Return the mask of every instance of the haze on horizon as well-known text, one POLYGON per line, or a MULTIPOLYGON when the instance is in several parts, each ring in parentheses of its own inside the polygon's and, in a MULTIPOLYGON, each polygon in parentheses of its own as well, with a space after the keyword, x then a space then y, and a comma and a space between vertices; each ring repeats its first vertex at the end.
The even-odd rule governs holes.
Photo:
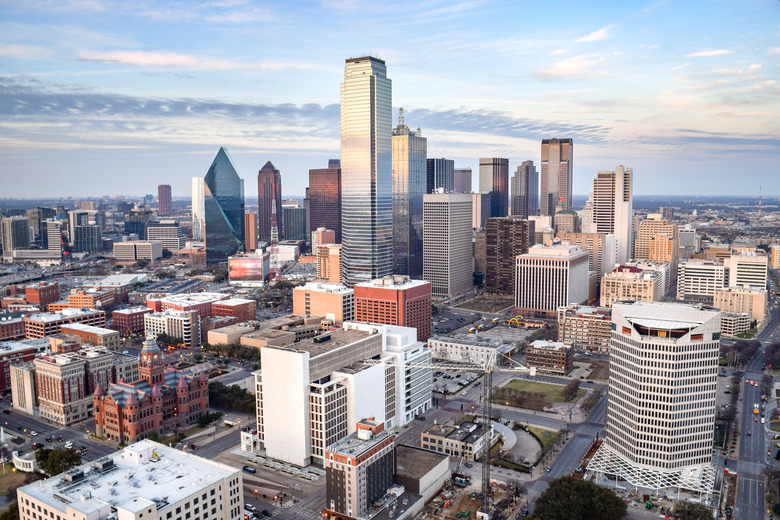
POLYGON ((269 159, 282 172, 283 194, 303 196, 310 168, 321 168, 339 155, 339 92, 345 58, 369 54, 385 59, 393 86, 393 108, 404 107, 406 125, 422 128, 431 157, 447 157, 473 169, 475 188, 479 157, 509 157, 511 173, 524 159, 539 163, 541 138, 572 137, 575 143, 574 194, 587 194, 597 170, 610 170, 620 163, 635 169, 635 195, 757 195, 761 185, 765 197, 779 195, 780 111, 778 1, 719 2, 655 0, 638 3, 592 2, 523 3, 506 0, 399 2, 383 5, 361 0, 328 0, 296 3, 223 0, 201 2, 134 0, 9 0, 0 5, 0 152, 2 156, 2 197, 80 197, 124 193, 155 193, 157 184, 172 184, 174 196, 188 196, 191 177, 204 175, 220 146, 226 146, 246 184, 247 197, 255 194, 256 171, 269 159))

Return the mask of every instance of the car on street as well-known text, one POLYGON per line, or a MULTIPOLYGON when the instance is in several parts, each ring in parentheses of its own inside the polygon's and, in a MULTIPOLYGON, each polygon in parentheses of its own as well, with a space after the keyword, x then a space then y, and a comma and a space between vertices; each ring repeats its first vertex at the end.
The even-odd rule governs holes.
POLYGON ((252 468, 248 466, 243 466, 242 470, 245 472, 249 473, 254 474, 256 473, 256 469, 252 468))
POLYGON ((11 411, 7 409, 3 409, 5 410, 2 410, 2 413, 6 414, 10 414, 11 412, 11 411))
POLYGON ((250 504, 245 504, 245 509, 250 511, 254 513, 256 511, 256 507, 254 505, 250 504))
POLYGON ((72 448, 73 445, 71 441, 69 441, 64 444, 64 446, 67 450, 68 449, 72 448))
POLYGON ((45 440, 48 442, 54 442, 53 438, 51 437, 47 437, 45 440))
POLYGON ((748 436, 752 436, 752 435, 751 431, 748 431, 747 434, 748 436))
POLYGON ((467 462, 463 465, 468 468, 472 468, 473 466, 473 464, 469 462, 467 462))
POLYGON ((189 447, 193 450, 197 450, 199 449, 199 445, 198 447, 197 445, 193 443, 194 444, 190 444, 189 447))
POLYGON ((38 435, 39 434, 35 431, 31 431, 30 434, 30 435, 34 437, 38 435))

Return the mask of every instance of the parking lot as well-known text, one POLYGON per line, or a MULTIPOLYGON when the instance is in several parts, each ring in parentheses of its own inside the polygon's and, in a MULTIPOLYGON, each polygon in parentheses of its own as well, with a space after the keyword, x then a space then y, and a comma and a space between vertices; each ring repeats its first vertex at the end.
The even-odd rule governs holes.
POLYGON ((466 387, 481 377, 481 374, 476 373, 463 370, 451 370, 447 371, 435 371, 433 374, 433 391, 450 395, 453 395, 461 392, 465 393, 465 387, 466 387))
POLYGON ((447 309, 443 309, 432 316, 432 334, 446 334, 462 327, 466 327, 479 320, 479 314, 468 312, 452 312, 447 309))

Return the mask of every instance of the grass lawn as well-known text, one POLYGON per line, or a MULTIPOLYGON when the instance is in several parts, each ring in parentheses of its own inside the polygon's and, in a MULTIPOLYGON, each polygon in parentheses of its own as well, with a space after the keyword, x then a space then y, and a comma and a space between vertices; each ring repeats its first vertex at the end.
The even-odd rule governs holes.
MULTIPOLYGON (((493 402, 523 408, 542 411, 547 404, 565 402, 562 393, 564 386, 517 379, 514 379, 494 392, 493 402)), ((572 402, 577 400, 585 394, 585 390, 578 390, 576 395, 572 402)))
POLYGON ((559 436, 558 432, 547 430, 540 428, 528 426, 528 431, 533 433, 535 436, 541 440, 545 449, 554 444, 559 436))
POLYGON ((6 496, 10 490, 15 489, 24 484, 25 479, 27 474, 20 471, 13 471, 13 464, 9 462, 6 462, 4 471, 0 465, 0 493, 2 496, 6 496))
POLYGON ((756 331, 752 330, 744 333, 739 334, 735 337, 742 339, 752 339, 755 335, 756 331))

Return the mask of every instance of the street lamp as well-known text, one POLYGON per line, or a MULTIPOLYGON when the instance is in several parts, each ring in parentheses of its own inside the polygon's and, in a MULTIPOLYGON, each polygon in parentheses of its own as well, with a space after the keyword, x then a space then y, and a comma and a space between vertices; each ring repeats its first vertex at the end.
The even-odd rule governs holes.
POLYGON ((259 490, 255 489, 254 490, 255 499, 259 498, 258 497, 258 491, 259 490))

